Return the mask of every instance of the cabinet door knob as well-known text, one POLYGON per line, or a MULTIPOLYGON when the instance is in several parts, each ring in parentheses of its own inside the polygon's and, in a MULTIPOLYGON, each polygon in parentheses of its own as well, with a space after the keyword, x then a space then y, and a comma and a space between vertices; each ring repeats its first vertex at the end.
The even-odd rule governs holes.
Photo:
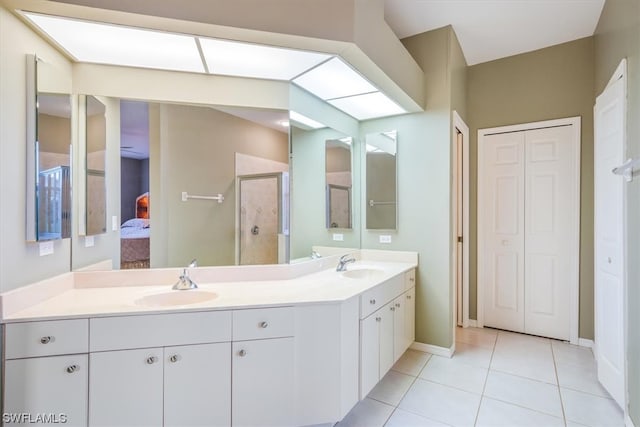
POLYGON ((377 317, 374 319, 378 322, 382 321, 381 320, 381 317, 377 317))
POLYGON ((395 307, 400 308, 401 306, 401 304, 400 303, 396 303, 395 306, 395 307))
POLYGON ((169 357, 169 361, 173 363, 178 362, 180 359, 181 361, 181 356, 177 354, 175 354, 169 357))
POLYGON ((81 368, 77 365, 71 365, 66 368, 66 372, 71 374, 72 373, 76 372, 81 368))
POLYGON ((245 357, 247 353, 246 350, 243 349, 239 351, 238 354, 241 357, 245 357))
POLYGON ((260 323, 259 326, 261 328, 267 328, 268 326, 268 322, 264 321, 260 323))
POLYGON ((410 300, 411 299, 411 295, 407 295, 406 298, 410 300))
POLYGON ((47 344, 53 341, 53 337, 51 336, 44 336, 40 338, 40 343, 43 344, 47 344))
POLYGON ((375 299, 371 299, 370 302, 370 304, 374 305, 376 304, 376 300, 375 299))
POLYGON ((150 365, 155 363, 157 361, 157 357, 155 356, 151 356, 146 359, 146 363, 150 365))
POLYGON ((607 261, 610 265, 612 263, 612 259, 613 258, 609 257, 608 256, 607 261))
POLYGON ((414 277, 410 277, 409 281, 411 282, 415 282, 415 278, 414 277))
POLYGON ((395 311, 395 307, 393 306, 391 306, 390 309, 391 311, 395 311))

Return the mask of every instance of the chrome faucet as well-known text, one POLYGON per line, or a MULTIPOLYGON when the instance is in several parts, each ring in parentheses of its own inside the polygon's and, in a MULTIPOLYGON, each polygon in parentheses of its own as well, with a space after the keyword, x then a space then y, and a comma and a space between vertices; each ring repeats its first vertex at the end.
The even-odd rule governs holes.
POLYGON ((173 285, 172 289, 177 290, 189 290, 198 288, 197 284, 190 279, 187 269, 197 267, 197 260, 193 259, 189 265, 185 268, 184 268, 182 273, 179 278, 179 281, 173 285))
POLYGON ((314 250, 312 250, 311 254, 311 258, 314 259, 318 259, 322 257, 319 252, 318 252, 314 250))
POLYGON ((355 258, 348 254, 342 255, 337 266, 336 269, 337 272, 342 272, 347 270, 346 266, 348 263, 352 263, 356 261, 355 258))

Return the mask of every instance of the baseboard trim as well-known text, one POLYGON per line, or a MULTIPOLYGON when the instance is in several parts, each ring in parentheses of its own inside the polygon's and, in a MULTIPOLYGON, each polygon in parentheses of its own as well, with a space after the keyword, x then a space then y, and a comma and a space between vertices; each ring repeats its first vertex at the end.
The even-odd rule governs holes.
POLYGON ((477 320, 473 319, 469 319, 468 322, 468 326, 471 327, 477 327, 477 320))
POLYGON ((594 344, 594 341, 589 339, 579 338, 578 343, 578 345, 582 347, 593 348, 594 344))
POLYGON ((429 353, 436 355, 445 357, 450 358, 453 356, 454 348, 447 348, 418 342, 414 342, 410 347, 411 349, 429 353))

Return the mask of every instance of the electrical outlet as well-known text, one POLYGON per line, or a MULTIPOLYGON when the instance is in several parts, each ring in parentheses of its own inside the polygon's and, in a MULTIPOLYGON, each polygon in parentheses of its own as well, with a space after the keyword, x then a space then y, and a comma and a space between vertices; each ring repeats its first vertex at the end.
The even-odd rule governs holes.
POLYGON ((95 243, 94 238, 94 236, 85 236, 84 243, 85 243, 85 247, 93 247, 95 243))
POLYGON ((344 241, 344 235, 342 234, 338 234, 334 233, 333 236, 333 241, 344 241))
POLYGON ((45 241, 39 243, 39 255, 42 256, 50 255, 54 253, 54 242, 52 241, 45 241))
POLYGON ((381 243, 388 244, 392 242, 392 238, 391 235, 380 235, 379 238, 379 243, 381 243))

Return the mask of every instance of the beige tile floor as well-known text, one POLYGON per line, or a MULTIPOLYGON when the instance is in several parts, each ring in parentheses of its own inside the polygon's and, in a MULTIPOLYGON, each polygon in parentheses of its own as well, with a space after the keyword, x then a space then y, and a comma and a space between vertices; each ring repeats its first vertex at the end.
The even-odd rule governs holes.
POLYGON ((623 413, 597 381, 595 362, 590 349, 548 339, 489 329, 458 328, 456 335, 456 353, 451 359, 409 349, 366 398, 357 405, 337 426, 344 427, 360 426, 364 427, 481 426, 596 426, 624 426, 623 413))

